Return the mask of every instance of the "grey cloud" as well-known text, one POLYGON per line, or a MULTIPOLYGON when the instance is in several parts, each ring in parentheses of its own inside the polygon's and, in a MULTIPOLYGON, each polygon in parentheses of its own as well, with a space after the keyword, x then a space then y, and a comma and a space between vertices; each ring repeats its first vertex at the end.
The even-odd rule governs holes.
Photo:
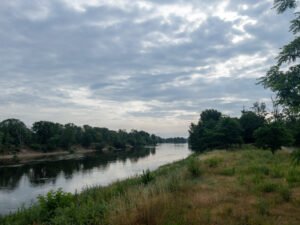
MULTIPOLYGON (((28 122, 45 118, 32 110, 39 107, 48 111, 46 119, 65 121, 66 114, 58 118, 58 112, 51 114, 51 109, 60 109, 64 112, 72 112, 85 115, 93 114, 107 116, 97 107, 92 107, 92 102, 105 102, 107 108, 114 110, 119 104, 125 107, 133 102, 138 102, 135 110, 124 109, 125 115, 137 122, 151 118, 171 118, 187 125, 178 129, 184 135, 191 120, 195 119, 199 112, 206 108, 216 108, 232 115, 238 115, 242 107, 262 98, 270 98, 271 93, 256 85, 256 78, 265 74, 268 67, 274 63, 274 52, 291 38, 288 32, 288 22, 292 17, 291 13, 279 15, 272 11, 270 1, 243 1, 231 0, 224 10, 236 13, 240 17, 233 20, 224 20, 221 15, 214 14, 210 7, 217 7, 222 1, 184 1, 180 0, 148 1, 152 8, 143 8, 132 2, 126 9, 118 6, 107 5, 103 0, 102 6, 86 6, 84 12, 79 12, 61 0, 26 1, 16 0, 2 3, 0 7, 0 87, 2 91, 0 98, 1 105, 6 108, 2 111, 2 115, 17 115, 28 122), (206 14, 206 18, 199 26, 192 29, 195 21, 190 21, 179 13, 169 13, 166 20, 165 15, 159 15, 161 7, 175 6, 179 4, 206 14), (231 42, 234 36, 242 36, 248 33, 251 37, 236 43, 231 42), (236 29, 246 18, 257 22, 243 25, 244 31, 236 29), (15 105, 26 110, 26 116, 22 116, 22 112, 13 112, 15 105), (259 57, 262 61, 247 64, 250 57, 259 57), (239 56, 245 57, 245 61, 238 61, 239 56), (182 27, 188 30, 179 32, 182 27), (199 77, 193 78, 194 73, 199 77)), ((125 120, 115 115, 123 126, 130 126, 125 120)), ((95 117, 83 120, 93 125, 95 117)), ((74 118, 76 124, 78 117, 70 115, 70 119, 74 118)), ((145 123, 142 128, 147 129, 145 123)))

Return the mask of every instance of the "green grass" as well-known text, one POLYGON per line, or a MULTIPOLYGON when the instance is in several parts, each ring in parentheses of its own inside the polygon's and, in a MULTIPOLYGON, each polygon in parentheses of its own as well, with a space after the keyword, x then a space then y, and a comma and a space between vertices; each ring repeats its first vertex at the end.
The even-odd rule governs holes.
POLYGON ((86 189, 82 193, 71 195, 60 190, 51 192, 46 196, 40 197, 37 203, 28 209, 21 209, 16 213, 0 218, 0 225, 43 225, 54 224, 95 225, 99 224, 110 225, 173 225, 224 224, 237 225, 241 224, 260 225, 273 225, 277 224, 298 225, 300 220, 300 168, 296 166, 291 166, 291 158, 288 152, 278 152, 274 155, 266 151, 252 149, 248 149, 241 151, 215 151, 199 155, 192 155, 187 159, 163 166, 154 172, 146 171, 141 175, 115 183, 107 187, 95 187, 86 189))

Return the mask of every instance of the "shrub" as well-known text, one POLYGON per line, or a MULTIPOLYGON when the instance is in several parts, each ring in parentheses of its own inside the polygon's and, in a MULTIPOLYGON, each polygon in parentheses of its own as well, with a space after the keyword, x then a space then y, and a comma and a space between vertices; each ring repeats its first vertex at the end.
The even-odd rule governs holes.
POLYGON ((272 168, 270 172, 271 177, 274 178, 280 178, 284 177, 284 173, 283 169, 277 166, 276 166, 272 168))
POLYGON ((286 178, 287 182, 290 184, 300 183, 300 175, 298 170, 295 169, 297 168, 291 168, 288 172, 286 178))
POLYGON ((141 176, 141 180, 144 185, 146 185, 152 181, 153 179, 154 181, 154 177, 153 172, 152 174, 148 168, 145 172, 143 169, 143 172, 141 176))
POLYGON ((56 191, 52 191, 48 192, 46 196, 40 196, 38 197, 38 201, 41 211, 41 216, 44 220, 48 220, 54 215, 56 210, 59 208, 64 208, 69 207, 72 205, 73 201, 73 195, 70 193, 63 192, 61 188, 56 191))
POLYGON ((195 158, 191 158, 188 162, 188 170, 189 172, 193 177, 197 177, 201 175, 202 173, 200 166, 200 162, 195 158))
POLYGON ((300 149, 297 150, 292 153, 292 163, 295 167, 296 166, 300 165, 300 149))
POLYGON ((213 158, 208 159, 204 162, 211 168, 215 168, 219 166, 218 165, 222 162, 222 159, 220 158, 215 157, 213 158))
POLYGON ((273 154, 284 145, 288 145, 292 144, 293 140, 293 138, 290 132, 282 125, 278 123, 272 123, 258 129, 254 132, 255 142, 258 147, 265 149, 271 149, 271 150, 273 154))
POLYGON ((268 167, 264 166, 253 165, 251 166, 247 169, 248 174, 249 173, 252 174, 267 175, 265 176, 269 175, 270 172, 268 167))

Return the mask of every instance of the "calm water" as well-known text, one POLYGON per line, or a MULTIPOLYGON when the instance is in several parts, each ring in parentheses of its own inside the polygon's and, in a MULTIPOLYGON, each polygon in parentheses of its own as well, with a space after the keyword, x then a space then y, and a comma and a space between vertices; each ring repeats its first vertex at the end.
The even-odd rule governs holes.
POLYGON ((36 161, 30 164, 20 166, 8 167, 0 167, 0 214, 6 214, 15 210, 23 204, 29 205, 35 200, 38 195, 43 195, 52 189, 56 189, 61 188, 65 191, 70 192, 80 191, 84 188, 97 185, 107 185, 114 181, 122 179, 139 174, 144 170, 148 169, 153 170, 160 166, 186 157, 191 153, 188 149, 187 144, 163 144, 153 148, 146 148, 133 151, 107 154, 94 153, 69 159, 51 158, 46 161, 36 161))

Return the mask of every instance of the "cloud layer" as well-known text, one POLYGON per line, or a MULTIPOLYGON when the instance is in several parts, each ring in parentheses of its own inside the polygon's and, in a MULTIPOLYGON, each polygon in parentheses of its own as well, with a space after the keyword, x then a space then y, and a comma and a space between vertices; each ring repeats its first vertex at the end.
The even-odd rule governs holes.
POLYGON ((258 77, 262 76, 273 63, 279 48, 292 38, 288 33, 288 22, 291 18, 292 14, 276 15, 270 0, 223 0, 186 1, 180 0, 137 0, 12 0, 2 2, 0 6, 0 119, 11 117, 20 118, 28 124, 38 120, 50 120, 63 123, 70 122, 108 127, 112 129, 124 128, 129 130, 133 128, 147 130, 163 136, 181 135, 186 136, 189 123, 198 119, 199 112, 207 108, 215 108, 223 112, 234 116, 239 114, 243 106, 250 106, 254 101, 261 100, 268 101, 272 94, 256 84, 258 77))

